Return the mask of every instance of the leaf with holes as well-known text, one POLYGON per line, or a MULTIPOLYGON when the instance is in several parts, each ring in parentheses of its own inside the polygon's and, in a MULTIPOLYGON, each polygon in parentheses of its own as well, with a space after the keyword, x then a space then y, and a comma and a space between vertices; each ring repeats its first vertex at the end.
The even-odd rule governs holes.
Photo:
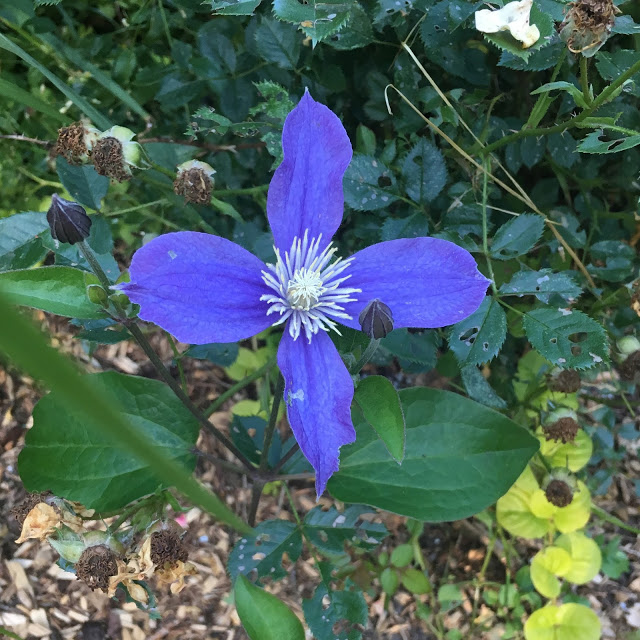
POLYGON ((319 2, 312 0, 304 4, 296 0, 273 0, 273 12, 278 19, 295 24, 309 37, 313 40, 314 45, 342 29, 350 19, 350 12, 357 3, 353 0, 326 0, 319 2))
POLYGON ((254 530, 254 535, 242 538, 234 547, 229 557, 228 570, 233 580, 240 574, 246 575, 253 579, 252 575, 255 571, 257 583, 261 578, 269 577, 275 581, 285 577, 287 573, 282 563, 283 554, 287 554, 290 561, 295 562, 301 554, 302 548, 302 540, 301 535, 295 524, 282 520, 271 520, 260 523, 254 530))
POLYGON ((578 145, 577 150, 582 153, 603 154, 615 153, 632 148, 640 144, 640 135, 624 135, 621 137, 611 138, 601 129, 587 135, 582 142, 578 145))
POLYGON ((307 600, 303 600, 303 610, 305 618, 314 637, 318 640, 360 640, 362 636, 361 628, 367 624, 368 616, 368 610, 366 602, 361 591, 351 580, 346 580, 345 590, 328 592, 327 587, 323 584, 318 586, 313 597, 307 600), (327 596, 330 600, 330 605, 325 608, 323 600, 327 596))
POLYGON ((420 204, 426 204, 435 199, 445 186, 447 179, 447 171, 443 157, 439 149, 425 139, 421 139, 411 150, 407 155, 403 163, 403 176, 406 182, 406 191, 410 198, 420 204))
POLYGON ((556 295, 568 301, 572 301, 578 298, 582 291, 581 287, 577 284, 569 272, 554 273, 551 269, 542 269, 538 271, 531 271, 523 270, 516 273, 509 282, 502 285, 499 290, 499 294, 516 296, 535 295, 541 302, 548 303, 551 296, 556 295))
POLYGON ((303 528, 305 537, 324 554, 333 555, 340 555, 344 553, 345 542, 349 542, 363 549, 371 550, 381 543, 388 533, 386 527, 382 524, 370 522, 361 516, 366 515, 375 515, 375 511, 368 507, 360 505, 351 505, 341 513, 333 505, 327 511, 323 511, 321 507, 316 507, 307 514, 304 521, 303 528))
POLYGON ((534 214, 520 214, 500 227, 493 238, 490 249, 491 258, 501 260, 507 260, 524 254, 531 249, 540 238, 544 229, 544 217, 534 214))
POLYGON ((543 356, 559 367, 583 369, 608 361, 609 351, 605 330, 601 325, 580 311, 548 308, 540 308, 525 314, 523 325, 527 337, 534 348, 543 356))
POLYGON ((461 364, 468 365, 475 365, 490 361, 497 355, 506 337, 506 315, 497 301, 489 295, 483 301, 477 311, 467 318, 452 327, 449 334, 449 345, 461 364))
POLYGON ((396 182, 392 172, 380 161, 370 156, 355 154, 347 170, 343 181, 345 202, 350 207, 357 210, 370 211, 386 207, 396 201, 397 197, 394 193, 396 182))

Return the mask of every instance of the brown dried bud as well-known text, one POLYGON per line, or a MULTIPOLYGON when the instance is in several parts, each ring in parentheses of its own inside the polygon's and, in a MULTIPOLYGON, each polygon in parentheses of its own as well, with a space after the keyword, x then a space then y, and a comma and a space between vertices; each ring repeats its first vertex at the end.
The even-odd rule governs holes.
POLYGON ((82 122, 75 122, 67 127, 64 127, 58 130, 58 136, 54 151, 56 155, 61 155, 68 163, 76 165, 88 162, 93 143, 97 138, 99 132, 95 129, 82 122))
POLYGON ((546 440, 552 440, 557 441, 561 440, 563 444, 574 441, 581 426, 571 417, 563 417, 558 420, 548 425, 543 425, 543 430, 546 440))
POLYGON ((545 491, 545 495, 548 501, 555 506, 560 507, 565 507, 572 503, 573 497, 573 490, 569 484, 562 480, 558 479, 552 479, 547 486, 545 491))
POLYGON ((628 355, 624 361, 620 364, 618 368, 621 378, 626 381, 633 381, 638 374, 640 374, 640 350, 628 355))
POLYGON ((553 376, 549 384, 551 390, 564 393, 572 393, 576 392, 580 389, 581 383, 580 374, 575 370, 565 369, 560 371, 557 375, 553 376))
POLYGON ((199 204, 206 205, 210 203, 214 182, 212 177, 215 171, 209 164, 196 160, 191 160, 182 164, 177 167, 177 176, 173 186, 176 194, 184 197, 186 203, 199 204))
POLYGON ((567 43, 568 49, 574 53, 580 53, 586 57, 591 57, 601 48, 608 38, 615 21, 615 14, 619 11, 611 0, 576 0, 569 4, 570 8, 561 27, 560 36, 567 43))
POLYGON ((47 501, 45 500, 51 496, 52 496, 51 492, 41 492, 37 493, 30 493, 25 497, 23 501, 14 506, 11 510, 11 513, 21 527, 22 527, 27 516, 36 505, 47 501))
POLYGON ((92 155, 95 168, 98 174, 106 176, 118 182, 122 182, 131 179, 132 175, 126 166, 124 160, 123 145, 121 141, 114 137, 105 137, 99 139, 94 146, 92 155))
POLYGON ((167 564, 172 565, 179 561, 185 562, 188 558, 188 554, 187 550, 176 533, 169 530, 160 530, 151 534, 150 539, 150 555, 151 561, 159 567, 163 567, 167 564))
POLYGON ((47 220, 50 226, 51 234, 54 239, 64 243, 74 244, 89 237, 92 221, 82 206, 75 202, 64 199, 53 193, 51 205, 47 213, 47 220))
POLYGON ((82 553, 76 565, 76 570, 77 578, 83 581, 93 590, 98 589, 107 592, 109 585, 109 578, 118 573, 117 558, 111 549, 104 545, 97 545, 86 548, 82 553))

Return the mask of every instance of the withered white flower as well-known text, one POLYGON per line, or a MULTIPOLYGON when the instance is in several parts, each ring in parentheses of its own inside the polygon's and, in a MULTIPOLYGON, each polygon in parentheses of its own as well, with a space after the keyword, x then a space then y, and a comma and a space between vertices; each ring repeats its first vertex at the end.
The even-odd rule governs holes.
POLYGON ((484 33, 496 33, 502 31, 509 31, 514 38, 522 43, 524 48, 529 48, 539 40, 540 34, 538 27, 530 24, 530 13, 534 0, 520 0, 511 2, 498 10, 483 9, 475 12, 475 24, 477 29, 484 33))

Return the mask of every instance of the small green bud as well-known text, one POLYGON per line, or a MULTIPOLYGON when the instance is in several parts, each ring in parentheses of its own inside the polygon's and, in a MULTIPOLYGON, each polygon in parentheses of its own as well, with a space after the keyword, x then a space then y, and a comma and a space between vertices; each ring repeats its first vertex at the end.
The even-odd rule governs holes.
POLYGON ((617 346, 618 350, 623 357, 622 360, 625 360, 628 356, 637 351, 640 351, 640 341, 634 336, 625 336, 617 341, 617 346))
POLYGON ((91 284, 86 288, 88 299, 93 303, 105 307, 108 305, 108 298, 107 294, 101 285, 95 284, 91 284))

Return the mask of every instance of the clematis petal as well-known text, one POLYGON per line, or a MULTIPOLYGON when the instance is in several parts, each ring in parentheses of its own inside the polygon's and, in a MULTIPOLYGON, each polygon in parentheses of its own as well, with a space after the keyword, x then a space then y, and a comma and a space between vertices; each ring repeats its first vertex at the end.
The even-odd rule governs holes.
POLYGON ((332 341, 325 331, 319 331, 310 342, 302 337, 295 340, 285 331, 278 350, 278 363, 285 381, 284 398, 287 408, 289 422, 301 450, 316 471, 316 490, 318 497, 323 493, 329 478, 339 468, 339 450, 342 445, 354 442, 356 434, 351 420, 350 409, 354 391, 353 382, 332 341))
POLYGON ((325 106, 313 100, 306 91, 298 105, 288 115, 284 125, 282 140, 284 159, 272 178, 268 192, 267 211, 276 246, 283 251, 289 251, 294 237, 303 238, 307 229, 311 238, 322 235, 321 250, 330 242, 342 219, 344 202, 342 184, 343 175, 352 157, 352 148, 345 130, 337 116, 325 106))
POLYGON ((261 296, 270 292, 262 280, 261 271, 266 269, 264 263, 241 247, 221 237, 198 232, 176 232, 157 237, 134 253, 130 269, 131 282, 119 286, 133 302, 140 305, 139 318, 154 323, 173 334, 181 342, 200 344, 215 342, 232 342, 253 336, 273 324, 266 314, 268 309, 266 302, 259 301, 261 296))
POLYGON ((352 294, 357 301, 344 304, 345 312, 353 318, 342 323, 354 329, 360 329, 358 318, 360 313, 371 300, 378 299, 390 307, 395 327, 434 328, 453 324, 467 317, 478 308, 484 297, 489 281, 478 271, 476 262, 469 252, 450 242, 438 238, 421 238, 392 240, 373 245, 355 254, 348 272, 352 276, 342 285, 362 289, 361 293, 352 294))

